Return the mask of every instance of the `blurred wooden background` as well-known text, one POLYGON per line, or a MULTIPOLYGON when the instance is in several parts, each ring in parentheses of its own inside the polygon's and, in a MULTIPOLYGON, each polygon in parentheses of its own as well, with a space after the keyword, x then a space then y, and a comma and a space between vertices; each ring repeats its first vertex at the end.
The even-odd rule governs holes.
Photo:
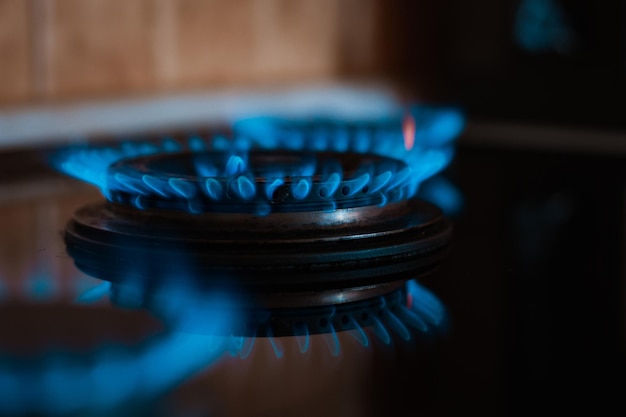
POLYGON ((377 0, 135 0, 120 1, 99 0, 0 0, 0 104, 11 104, 85 97, 154 92, 220 85, 283 82, 291 80, 321 80, 334 77, 358 67, 361 73, 366 74, 373 70, 374 53, 370 47, 373 43, 377 0))
POLYGON ((155 93, 230 85, 245 86, 344 79, 357 80, 394 76, 403 71, 414 77, 433 68, 435 42, 432 31, 434 6, 427 1, 339 0, 0 0, 0 105, 13 105, 109 96, 155 93))

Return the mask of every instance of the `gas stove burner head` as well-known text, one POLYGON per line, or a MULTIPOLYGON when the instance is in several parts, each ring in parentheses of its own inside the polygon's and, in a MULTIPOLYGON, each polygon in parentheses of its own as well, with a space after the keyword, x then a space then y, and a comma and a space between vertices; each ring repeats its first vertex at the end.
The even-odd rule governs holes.
POLYGON ((271 212, 311 212, 381 205, 389 201, 397 201, 408 195, 411 181, 410 168, 401 161, 374 155, 330 152, 318 153, 286 151, 255 151, 242 153, 207 151, 152 155, 122 160, 112 165, 108 170, 106 187, 110 201, 143 209, 156 209, 182 211, 194 213, 244 213, 267 214, 271 212))
POLYGON ((233 287, 243 292, 265 293, 335 290, 372 285, 378 285, 414 277, 431 271, 441 261, 451 230, 449 223, 435 206, 418 200, 407 200, 382 206, 368 206, 325 211, 277 213, 261 216, 245 213, 214 213, 192 214, 184 212, 161 210, 142 210, 111 203, 89 205, 77 211, 67 228, 65 238, 68 251, 79 268, 90 275, 113 282, 131 280, 152 285, 184 272, 189 279, 205 287, 233 287))
POLYGON ((407 281, 433 273, 444 255, 452 228, 437 206, 412 198, 425 175, 440 165, 411 163, 388 156, 360 152, 269 149, 262 150, 234 146, 235 142, 220 149, 191 147, 184 149, 146 143, 125 144, 119 147, 65 152, 59 167, 99 186, 109 201, 80 208, 67 226, 65 237, 68 252, 79 269, 87 274, 111 282, 111 298, 120 305, 143 305, 167 315, 189 303, 182 301, 176 309, 170 309, 172 294, 184 287, 194 288, 185 299, 214 299, 215 294, 225 293, 238 299, 234 306, 216 305, 207 309, 204 302, 188 314, 225 315, 236 317, 229 333, 240 336, 276 336, 324 333, 373 327, 394 326, 404 338, 407 322, 422 331, 439 322, 441 314, 417 314, 408 307, 412 298, 407 281), (88 160, 100 161, 90 171, 88 160))

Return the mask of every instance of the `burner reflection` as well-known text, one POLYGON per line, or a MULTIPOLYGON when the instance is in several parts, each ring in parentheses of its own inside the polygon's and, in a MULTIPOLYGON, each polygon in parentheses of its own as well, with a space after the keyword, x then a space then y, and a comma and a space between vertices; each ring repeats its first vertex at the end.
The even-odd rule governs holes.
MULTIPOLYGON (((259 338, 269 343, 278 359, 285 354, 281 341, 283 337, 274 336, 270 319, 277 314, 303 316, 303 311, 291 310, 284 312, 266 309, 251 308, 231 294, 207 292, 199 288, 182 288, 170 285, 150 290, 136 285, 116 284, 111 287, 105 284, 97 289, 100 297, 105 297, 104 288, 110 288, 110 298, 115 304, 125 308, 147 308, 170 325, 175 331, 199 333, 213 337, 214 341, 224 345, 232 354, 246 359, 259 338), (230 319, 228 326, 223 325, 223 319, 219 320, 220 326, 213 325, 216 317, 226 317, 230 319), (252 322, 257 323, 257 328, 249 328, 252 322)), ((444 305, 433 294, 415 280, 406 282, 405 291, 394 293, 397 297, 381 297, 370 301, 360 309, 338 305, 331 306, 331 315, 323 315, 318 311, 310 310, 320 321, 321 329, 311 332, 305 320, 290 319, 295 323, 291 333, 297 342, 299 352, 303 354, 309 351, 311 337, 318 333, 325 342, 332 356, 338 356, 341 350, 338 334, 344 332, 364 347, 370 347, 372 336, 387 346, 396 340, 410 341, 423 335, 440 333, 445 330, 446 316, 444 305)), ((92 290, 80 299, 90 298, 93 303, 99 299, 94 297, 96 292, 92 290)), ((173 279, 167 282, 179 282, 187 280, 173 279)))
MULTIPOLYGON (((132 409, 149 407, 163 395, 186 379, 215 362, 226 348, 214 349, 206 348, 214 342, 209 335, 168 331, 157 331, 145 340, 131 343, 113 340, 108 338, 84 346, 71 343, 59 345, 59 333, 72 328, 82 333, 68 337, 81 340, 87 334, 111 331, 113 326, 129 328, 130 314, 96 307, 81 307, 47 303, 36 305, 8 304, 0 307, 5 314, 17 314, 21 316, 20 322, 24 326, 25 317, 34 317, 39 322, 20 331, 19 350, 12 350, 7 344, 7 336, 16 333, 4 324, 2 350, 0 357, 0 415, 105 415, 111 413, 118 415, 133 415, 132 409), (41 340, 27 350, 22 346, 28 339, 41 340), (58 315, 63 318, 63 324, 54 324, 58 315), (26 333, 39 328, 41 335, 26 333), (44 336, 52 331, 51 337, 44 336)), ((224 316, 216 318, 214 325, 219 326, 224 316)), ((143 319, 136 325, 144 325, 143 319)))

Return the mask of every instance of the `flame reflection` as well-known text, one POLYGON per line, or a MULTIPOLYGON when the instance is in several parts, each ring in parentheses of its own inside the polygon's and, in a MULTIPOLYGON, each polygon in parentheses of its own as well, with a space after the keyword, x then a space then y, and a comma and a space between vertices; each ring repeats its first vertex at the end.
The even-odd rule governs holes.
POLYGON ((403 120, 402 127, 403 134, 404 140, 404 145, 406 150, 409 151, 413 148, 415 142, 416 128, 416 123, 414 118, 410 112, 407 112, 403 120))

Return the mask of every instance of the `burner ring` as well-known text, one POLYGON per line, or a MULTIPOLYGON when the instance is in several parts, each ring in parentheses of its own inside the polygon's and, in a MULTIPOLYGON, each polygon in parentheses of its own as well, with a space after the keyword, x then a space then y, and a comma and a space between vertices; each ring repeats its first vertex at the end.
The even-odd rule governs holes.
POLYGON ((404 162, 375 155, 330 152, 314 153, 287 151, 255 151, 243 153, 213 151, 150 155, 120 160, 108 168, 106 188, 109 200, 143 209, 153 208, 196 213, 211 212, 235 212, 265 214, 273 212, 317 211, 385 204, 389 201, 396 201, 408 194, 411 170, 404 162))
POLYGON ((245 292, 269 292, 337 289, 373 285, 412 278, 428 273, 435 269, 443 257, 451 231, 450 224, 436 206, 417 200, 405 200, 382 207, 372 206, 336 210, 332 212, 308 212, 274 213, 264 216, 236 213, 218 213, 192 214, 159 210, 138 210, 110 203, 90 205, 78 210, 66 229, 65 238, 68 252, 83 272, 101 279, 116 282, 132 280, 152 284, 166 281, 173 276, 183 276, 205 287, 233 286, 245 292))

